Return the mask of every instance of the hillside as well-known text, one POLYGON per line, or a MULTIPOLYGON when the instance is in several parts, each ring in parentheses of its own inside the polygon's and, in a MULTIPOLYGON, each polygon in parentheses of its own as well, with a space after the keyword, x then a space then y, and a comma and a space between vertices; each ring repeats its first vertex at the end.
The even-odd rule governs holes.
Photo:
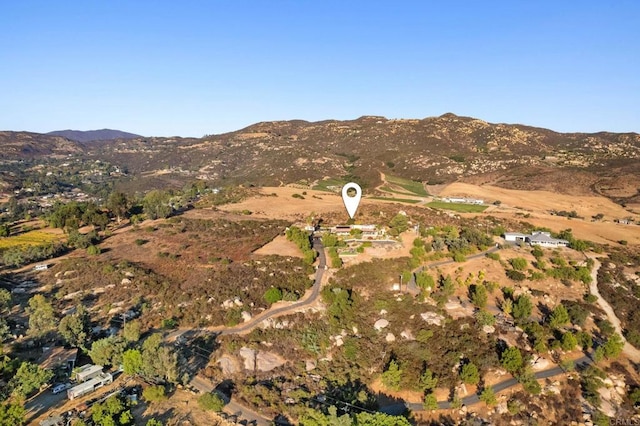
MULTIPOLYGON (((441 116, 422 119, 388 119, 381 117, 365 116, 355 120, 310 122, 299 120, 258 123, 234 132, 197 138, 147 138, 143 137, 96 142, 83 145, 87 161, 101 160, 127 169, 134 179, 124 183, 131 190, 144 190, 156 187, 181 187, 185 182, 201 179, 212 181, 217 185, 236 184, 275 186, 291 183, 302 183, 312 186, 327 178, 357 180, 369 191, 381 183, 381 173, 433 184, 459 181, 483 185, 487 184, 511 189, 546 190, 577 195, 594 193, 606 196, 619 203, 638 203, 640 182, 640 136, 636 133, 562 133, 522 125, 494 124, 473 118, 446 114, 441 116)), ((15 145, 23 144, 24 133, 13 133, 15 145)), ((30 144, 23 147, 29 152, 30 144)))
POLYGON ((15 160, 36 159, 46 157, 62 157, 71 154, 78 154, 82 152, 82 148, 77 143, 60 136, 55 136, 29 132, 0 131, 0 145, 2 148, 2 160, 15 160))
POLYGON ((83 131, 75 130, 63 130, 48 132, 47 135, 60 136, 78 142, 86 142, 101 141, 119 139, 135 139, 143 136, 118 130, 106 129, 102 129, 100 130, 83 131))

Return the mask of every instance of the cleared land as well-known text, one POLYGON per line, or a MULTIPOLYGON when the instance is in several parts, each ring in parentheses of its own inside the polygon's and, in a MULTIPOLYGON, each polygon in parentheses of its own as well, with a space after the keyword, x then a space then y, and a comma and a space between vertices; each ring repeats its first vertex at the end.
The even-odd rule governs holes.
POLYGON ((483 199, 487 202, 500 201, 502 207, 515 207, 525 210, 547 212, 554 210, 576 211, 578 215, 588 218, 599 213, 611 219, 629 216, 629 212, 619 205, 604 197, 596 196, 575 196, 546 191, 533 191, 513 190, 487 185, 480 186, 464 183, 454 183, 447 186, 441 191, 440 196, 467 196, 483 199))
POLYGON ((432 201, 426 205, 433 208, 449 210, 464 213, 479 213, 485 211, 487 208, 487 206, 479 205, 458 203, 454 203, 439 201, 432 201))

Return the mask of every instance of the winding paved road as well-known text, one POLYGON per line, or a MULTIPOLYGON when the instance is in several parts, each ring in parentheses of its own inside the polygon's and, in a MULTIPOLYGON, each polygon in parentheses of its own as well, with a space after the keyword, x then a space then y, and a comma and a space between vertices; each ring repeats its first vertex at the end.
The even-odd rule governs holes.
POLYGON ((318 254, 318 264, 314 283, 308 296, 301 300, 291 304, 277 308, 267 310, 248 321, 240 325, 229 328, 225 328, 220 331, 220 335, 242 334, 251 331, 263 321, 270 318, 293 312, 297 310, 311 305, 315 303, 320 293, 322 281, 324 275, 326 264, 326 258, 323 246, 320 237, 313 237, 313 248, 318 254))
MULTIPOLYGON (((400 403, 382 407, 380 411, 390 414, 401 414, 407 409, 414 411, 424 411, 423 402, 405 402, 404 404, 400 403)), ((549 369, 537 372, 534 375, 536 379, 543 379, 553 377, 567 372, 560 367, 557 366, 549 369)), ((516 378, 511 378, 492 385, 494 392, 497 393, 518 385, 519 383, 516 378)), ((478 393, 462 398, 462 404, 466 406, 470 406, 480 402, 478 393)), ((575 365, 584 364, 590 364, 594 362, 590 356, 586 355, 578 359, 574 360, 575 365)), ((451 409, 451 401, 438 401, 438 409, 451 409)))
MULTIPOLYGON (((218 334, 223 335, 241 334, 249 332, 259 325, 263 321, 274 317, 291 313, 297 310, 314 304, 320 294, 321 287, 326 265, 326 258, 323 246, 319 237, 313 237, 313 248, 318 252, 318 264, 314 283, 309 294, 303 300, 281 307, 267 310, 248 321, 240 325, 233 327, 220 329, 218 334)), ((272 424, 273 420, 266 417, 241 404, 232 398, 224 407, 224 412, 234 415, 253 423, 258 426, 266 426, 272 424)), ((214 385, 208 380, 199 376, 195 376, 192 380, 190 384, 202 392, 210 392, 214 389, 214 385)), ((172 337, 177 337, 189 330, 180 330, 171 334, 172 337)))

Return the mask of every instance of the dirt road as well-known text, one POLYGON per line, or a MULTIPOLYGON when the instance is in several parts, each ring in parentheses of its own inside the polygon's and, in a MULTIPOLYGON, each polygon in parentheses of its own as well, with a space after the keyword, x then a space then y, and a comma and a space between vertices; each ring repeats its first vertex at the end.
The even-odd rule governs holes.
POLYGON ((640 351, 627 342, 622 332, 621 323, 610 304, 600 295, 597 283, 598 270, 601 266, 601 264, 597 258, 591 257, 594 261, 594 266, 591 274, 592 280, 590 284, 590 290, 592 294, 596 296, 598 305, 603 309, 607 316, 609 321, 612 323, 616 331, 622 338, 625 344, 622 352, 630 359, 635 362, 640 362, 640 351))

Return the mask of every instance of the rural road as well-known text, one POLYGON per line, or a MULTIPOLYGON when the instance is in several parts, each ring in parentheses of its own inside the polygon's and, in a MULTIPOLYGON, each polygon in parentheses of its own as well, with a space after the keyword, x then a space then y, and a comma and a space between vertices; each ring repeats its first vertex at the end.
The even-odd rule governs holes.
MULTIPOLYGON (((424 411, 423 402, 405 402, 382 407, 380 411, 390 414, 400 414, 406 409, 413 411, 424 411)), ((536 379, 542 379, 549 378, 567 372, 557 365, 556 367, 534 373, 536 379)), ((502 391, 518 385, 519 383, 514 377, 495 384, 491 386, 496 394, 502 391)), ((478 393, 462 398, 462 405, 467 406, 476 404, 480 402, 478 393)), ((574 360, 575 365, 587 363, 588 365, 594 361, 586 355, 578 359, 574 360)), ((451 409, 451 401, 438 401, 438 409, 451 409)))
POLYGON ((242 334, 250 331, 257 326, 263 321, 277 316, 294 312, 299 309, 313 304, 319 296, 326 265, 326 258, 323 246, 320 237, 313 237, 313 248, 318 254, 318 266, 316 271, 315 280, 310 293, 306 298, 297 302, 288 305, 273 309, 269 309, 254 317, 250 320, 238 326, 221 329, 220 335, 242 334))
MULTIPOLYGON (((270 318, 294 312, 299 309, 309 306, 315 302, 320 294, 321 287, 326 265, 326 258, 320 238, 314 236, 313 241, 313 248, 318 252, 318 266, 316 272, 314 283, 308 296, 304 299, 292 304, 278 308, 268 310, 254 317, 250 320, 238 326, 221 329, 218 334, 223 335, 241 334, 251 331, 263 321, 270 318)), ((273 420, 265 417, 232 399, 224 406, 224 411, 229 414, 235 415, 239 418, 252 422, 257 426, 264 426, 271 425, 273 420)), ((201 392, 210 392, 215 388, 212 382, 199 376, 195 376, 190 383, 193 386, 201 392)), ((188 330, 180 330, 181 332, 170 333, 173 338, 177 337, 188 330)))
POLYGON ((597 297, 597 302, 607 315, 608 319, 612 324, 624 342, 623 352, 628 358, 637 363, 640 362, 640 351, 629 343, 625 338, 622 331, 621 323, 610 304, 599 294, 597 277, 598 275, 598 271, 601 266, 601 262, 595 257, 590 257, 594 262, 594 266, 591 273, 592 280, 590 284, 590 292, 597 297))

